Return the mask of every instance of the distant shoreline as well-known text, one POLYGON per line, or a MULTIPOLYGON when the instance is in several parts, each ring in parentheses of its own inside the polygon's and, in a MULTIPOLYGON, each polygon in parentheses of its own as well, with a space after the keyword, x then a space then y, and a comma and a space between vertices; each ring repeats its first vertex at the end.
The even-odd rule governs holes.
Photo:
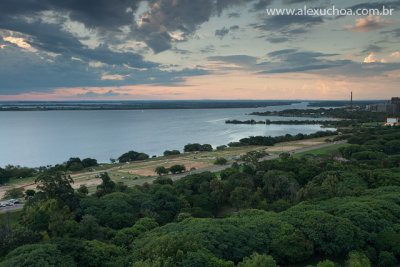
POLYGON ((243 108, 263 108, 273 106, 282 106, 303 103, 299 101, 246 101, 241 101, 132 101, 110 102, 4 102, 4 104, 0 104, 0 111, 38 111, 69 110, 148 110, 152 109, 156 110, 173 109, 210 109, 243 108))
MULTIPOLYGON (((323 101, 309 100, 133 100, 129 101, 0 101, 0 111, 47 111, 86 110, 146 110, 184 109, 216 109, 239 108, 264 108, 274 106, 289 106, 293 104, 307 103, 308 107, 322 107, 329 108, 342 107, 348 105, 350 101, 337 101, 327 100, 323 101)), ((362 105, 373 104, 382 102, 382 100, 360 100, 352 102, 353 104, 362 105)))

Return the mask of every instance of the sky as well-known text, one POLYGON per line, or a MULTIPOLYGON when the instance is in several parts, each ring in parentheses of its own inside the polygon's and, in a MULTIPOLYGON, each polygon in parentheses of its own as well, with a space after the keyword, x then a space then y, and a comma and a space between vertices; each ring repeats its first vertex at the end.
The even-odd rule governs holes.
POLYGON ((0 0, 0 101, 49 100, 136 100, 227 99, 293 99, 326 100, 348 99, 352 90, 355 99, 388 99, 393 96, 400 96, 400 1, 282 0, 82 0, 0 0), (272 15, 267 10, 288 8, 301 9, 305 7, 319 9, 335 7, 353 11, 360 8, 393 8, 392 15, 333 15, 272 15))

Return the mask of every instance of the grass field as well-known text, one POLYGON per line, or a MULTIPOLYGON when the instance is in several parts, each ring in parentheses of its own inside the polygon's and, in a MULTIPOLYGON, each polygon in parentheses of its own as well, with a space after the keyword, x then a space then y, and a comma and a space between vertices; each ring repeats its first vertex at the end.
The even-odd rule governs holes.
MULTIPOLYGON (((179 155, 165 156, 157 157, 142 161, 127 163, 129 164, 121 163, 112 164, 106 163, 101 163, 91 171, 87 169, 83 171, 69 173, 74 181, 73 187, 76 188, 83 184, 92 189, 101 183, 101 179, 97 177, 102 172, 107 171, 111 179, 116 182, 122 182, 132 184, 137 180, 149 179, 157 175, 154 171, 156 167, 163 166, 167 168, 173 165, 184 165, 188 171, 190 168, 201 169, 212 166, 218 156, 225 158, 230 162, 234 162, 233 158, 243 155, 251 151, 266 151, 270 154, 278 154, 283 152, 324 143, 327 137, 318 138, 294 141, 279 143, 269 147, 265 146, 228 147, 223 150, 216 150, 208 152, 195 152, 183 153, 179 155)), ((0 187, 0 199, 3 198, 5 191, 13 187, 22 187, 25 189, 35 189, 36 185, 34 183, 35 177, 21 179, 14 179, 10 180, 7 186, 0 187)), ((333 147, 319 149, 309 152, 303 154, 322 154, 333 147)), ((334 136, 330 136, 332 139, 334 136)))
POLYGON ((325 147, 313 150, 303 152, 293 155, 294 158, 299 158, 307 154, 318 155, 330 153, 331 151, 339 149, 340 147, 344 147, 350 145, 346 143, 343 144, 338 144, 327 147, 325 147))

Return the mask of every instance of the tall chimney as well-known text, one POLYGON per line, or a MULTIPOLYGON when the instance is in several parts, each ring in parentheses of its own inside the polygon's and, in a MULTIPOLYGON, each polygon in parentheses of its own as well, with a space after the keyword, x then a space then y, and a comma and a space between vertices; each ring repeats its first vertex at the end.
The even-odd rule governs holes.
POLYGON ((351 103, 350 108, 353 109, 352 101, 353 99, 352 90, 351 93, 351 103))

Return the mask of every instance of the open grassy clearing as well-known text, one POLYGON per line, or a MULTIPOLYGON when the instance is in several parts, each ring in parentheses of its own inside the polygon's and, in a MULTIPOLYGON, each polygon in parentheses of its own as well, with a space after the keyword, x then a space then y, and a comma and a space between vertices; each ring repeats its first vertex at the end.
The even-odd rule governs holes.
MULTIPOLYGON (((201 169, 209 167, 213 165, 216 158, 221 157, 225 158, 232 163, 234 157, 243 155, 251 151, 266 151, 271 154, 277 154, 297 149, 325 143, 326 137, 317 138, 278 143, 270 147, 264 146, 228 147, 223 150, 216 150, 208 152, 191 152, 168 156, 163 156, 138 162, 109 164, 111 163, 99 163, 99 166, 92 168, 94 171, 89 171, 90 168, 80 172, 69 173, 74 181, 73 187, 78 189, 81 185, 85 185, 90 188, 94 188, 101 183, 101 179, 96 177, 102 172, 107 171, 111 179, 116 182, 121 182, 134 183, 135 180, 141 180, 153 177, 157 175, 154 171, 156 167, 163 166, 167 168, 173 165, 184 165, 188 171, 192 168, 201 169)), ((5 191, 14 187, 23 187, 24 190, 37 188, 34 182, 36 177, 21 179, 11 179, 7 186, 0 187, 0 200, 4 197, 5 191)), ((310 151, 297 154, 296 157, 306 154, 315 153, 322 154, 331 149, 338 148, 334 146, 333 147, 317 149, 313 152, 310 151)), ((336 136, 332 136, 328 138, 333 138, 336 136)))
POLYGON ((303 156, 308 154, 317 155, 326 154, 331 152, 332 151, 339 149, 340 147, 344 147, 350 145, 346 143, 343 144, 333 144, 332 146, 320 148, 318 149, 307 151, 295 154, 295 155, 292 156, 295 158, 299 158, 303 156))

